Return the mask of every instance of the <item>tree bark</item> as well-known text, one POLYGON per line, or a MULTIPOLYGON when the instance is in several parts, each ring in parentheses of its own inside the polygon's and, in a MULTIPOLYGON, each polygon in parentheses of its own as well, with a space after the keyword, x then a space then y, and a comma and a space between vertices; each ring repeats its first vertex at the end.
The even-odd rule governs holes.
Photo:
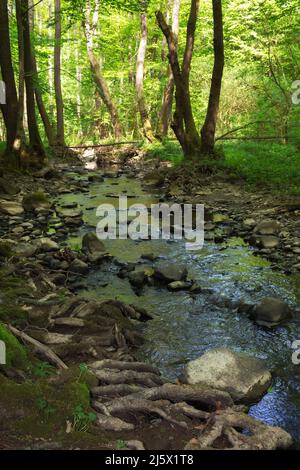
POLYGON ((56 138, 56 143, 57 147, 63 149, 65 146, 64 123, 64 111, 62 90, 61 83, 61 0, 56 0, 54 5, 55 9, 54 13, 55 19, 55 36, 54 59, 54 83, 56 106, 57 125, 56 138))
POLYGON ((34 68, 32 58, 32 51, 30 34, 29 15, 29 9, 28 0, 21 0, 23 19, 24 54, 25 83, 26 87, 26 100, 28 128, 29 134, 30 147, 36 160, 32 160, 32 163, 37 164, 41 164, 46 156, 40 135, 36 118, 35 105, 34 68))
POLYGON ((1 38, 0 57, 0 62, 2 77, 6 87, 6 104, 2 104, 1 107, 2 112, 6 129, 6 138, 7 142, 6 147, 6 155, 10 154, 13 150, 17 133, 18 119, 17 120, 18 110, 18 100, 17 91, 14 74, 12 60, 9 30, 9 21, 7 0, 1 0, 0 5, 0 34, 1 38))
POLYGON ((169 61, 173 74, 176 91, 175 97, 176 101, 176 109, 173 117, 173 121, 171 126, 182 148, 186 158, 192 158, 201 156, 201 139, 196 127, 193 115, 189 88, 190 72, 194 46, 196 26, 199 8, 199 0, 191 0, 191 6, 187 28, 186 43, 182 67, 179 63, 177 48, 176 39, 171 29, 167 24, 163 15, 160 11, 156 12, 157 21, 167 41, 169 50, 169 61))
MULTIPOLYGON (((167 72, 168 76, 168 80, 164 90, 163 102, 160 114, 160 118, 158 130, 158 135, 163 138, 167 137, 171 119, 173 98, 174 92, 174 77, 170 66, 169 64, 167 72)), ((180 5, 182 0, 174 0, 173 4, 172 19, 172 30, 174 38, 176 45, 176 50, 178 47, 179 23, 180 5)), ((161 57, 165 57, 164 52, 161 57)))
POLYGON ((212 76, 210 93, 206 117, 205 122, 201 130, 202 142, 202 151, 205 153, 212 153, 215 145, 215 139, 216 127, 218 115, 222 82, 224 63, 224 50, 223 27, 222 2, 221 0, 212 0, 213 9, 214 29, 214 64, 212 76))
POLYGON ((144 68, 146 52, 147 44, 148 31, 147 22, 147 17, 145 13, 142 13, 141 18, 141 37, 137 56, 136 73, 136 85, 137 99, 139 111, 141 118, 143 129, 144 135, 149 142, 153 142, 155 139, 153 134, 150 120, 145 100, 144 93, 144 68))
POLYGON ((93 38, 97 26, 98 18, 98 13, 99 5, 97 1, 96 6, 94 11, 92 23, 91 20, 91 7, 90 2, 87 3, 86 18, 83 24, 87 42, 87 51, 91 69, 99 94, 111 118, 113 128, 116 139, 120 139, 122 135, 122 127, 120 122, 117 108, 110 94, 109 88, 106 81, 101 72, 101 67, 94 53, 93 38))

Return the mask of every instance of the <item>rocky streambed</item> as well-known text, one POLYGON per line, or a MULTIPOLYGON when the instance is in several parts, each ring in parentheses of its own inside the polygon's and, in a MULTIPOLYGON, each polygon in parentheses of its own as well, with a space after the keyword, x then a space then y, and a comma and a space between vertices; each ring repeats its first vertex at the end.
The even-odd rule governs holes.
MULTIPOLYGON (((11 289, 3 289, 3 305, 1 321, 9 323, 8 313, 17 299, 18 310, 27 313, 16 326, 20 340, 28 344, 27 335, 39 343, 31 345, 31 353, 42 358, 42 364, 50 362, 49 350, 41 351, 39 345, 47 346, 64 364, 59 375, 42 371, 48 387, 44 407, 55 408, 51 388, 84 383, 90 392, 76 412, 61 408, 63 422, 57 423, 49 410, 49 427, 59 426, 65 437, 54 443, 49 438, 45 445, 72 447, 75 431, 81 430, 80 447, 113 448, 117 445, 132 448, 225 448, 287 448, 291 443, 289 436, 281 430, 270 428, 254 420, 252 416, 272 426, 280 426, 291 434, 296 441, 300 439, 299 368, 292 363, 292 344, 300 334, 299 323, 297 278, 273 271, 268 262, 255 255, 234 230, 234 224, 216 210, 211 210, 208 216, 205 248, 199 252, 189 253, 182 242, 117 240, 100 242, 94 237, 97 206, 103 202, 117 205, 119 193, 127 195, 131 204, 138 202, 148 205, 163 198, 162 188, 151 189, 122 171, 87 172, 79 166, 71 170, 65 166, 24 182, 27 195, 6 193, 0 202, 2 241, 2 274, 24 280, 16 300, 12 298, 11 289), (215 356, 201 356, 209 350, 215 350, 215 356), (34 188, 36 197, 29 196, 34 188), (78 427, 80 419, 86 423, 78 427), (244 413, 250 407, 249 417, 244 413), (49 192, 45 199, 42 192, 49 192)), ((23 387, 29 375, 13 364, 9 369, 1 368, 7 380, 16 380, 23 387)), ((42 445, 27 437, 26 444, 34 448, 42 445)), ((19 439, 19 429, 12 427, 14 438, 19 439)), ((258 222, 252 230, 261 236, 258 222)), ((21 407, 26 422, 26 410, 21 407)), ((4 381, 2 388, 10 386, 4 381)))

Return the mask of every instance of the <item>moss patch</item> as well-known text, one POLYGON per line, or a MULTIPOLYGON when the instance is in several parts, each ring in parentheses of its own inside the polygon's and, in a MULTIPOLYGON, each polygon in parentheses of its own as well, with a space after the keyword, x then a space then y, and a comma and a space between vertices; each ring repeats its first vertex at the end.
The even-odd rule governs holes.
POLYGON ((15 336, 2 324, 0 324, 0 341, 4 342, 6 349, 6 365, 9 367, 15 367, 19 369, 27 370, 29 368, 30 364, 25 348, 21 345, 15 336))

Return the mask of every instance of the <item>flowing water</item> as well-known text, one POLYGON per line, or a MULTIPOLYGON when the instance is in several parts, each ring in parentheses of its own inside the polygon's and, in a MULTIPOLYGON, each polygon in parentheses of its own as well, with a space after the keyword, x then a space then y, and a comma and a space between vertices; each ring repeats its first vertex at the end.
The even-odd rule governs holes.
MULTIPOLYGON (((198 357, 210 348, 228 347, 236 351, 241 351, 265 360, 268 367, 275 372, 273 386, 260 402, 251 407, 250 414, 271 425, 281 426, 293 435, 296 441, 300 442, 300 367, 292 363, 292 342, 300 339, 300 322, 297 318, 282 326, 269 330, 257 326, 244 314, 239 314, 233 307, 234 302, 240 300, 253 303, 266 296, 279 296, 284 299, 293 307, 298 305, 300 292, 299 279, 272 271, 266 261, 252 254, 252 250, 239 239, 231 239, 225 244, 206 243, 203 249, 197 252, 186 251, 184 242, 155 240, 133 241, 129 239, 105 241, 107 251, 120 262, 138 263, 138 269, 152 269, 152 263, 140 259, 141 254, 152 253, 166 260, 185 264, 188 268, 190 278, 196 281, 204 290, 199 294, 192 295, 188 292, 171 292, 164 288, 146 286, 140 296, 136 295, 127 279, 121 279, 116 275, 120 268, 117 264, 107 262, 91 273, 85 281, 86 288, 80 293, 87 298, 105 299, 112 298, 144 307, 154 315, 154 319, 141 327, 146 340, 138 353, 140 359, 149 361, 158 366, 165 377, 171 380, 176 379, 187 361, 198 357)), ((144 190, 139 181, 122 176, 118 178, 105 178, 105 183, 91 184, 87 193, 67 194, 59 198, 59 203, 77 202, 84 212, 84 225, 67 242, 75 249, 80 247, 82 234, 94 230, 97 223, 96 208, 99 204, 108 203, 118 207, 118 194, 127 194, 129 204, 142 203, 148 206, 158 201, 159 195, 151 194, 144 190)))

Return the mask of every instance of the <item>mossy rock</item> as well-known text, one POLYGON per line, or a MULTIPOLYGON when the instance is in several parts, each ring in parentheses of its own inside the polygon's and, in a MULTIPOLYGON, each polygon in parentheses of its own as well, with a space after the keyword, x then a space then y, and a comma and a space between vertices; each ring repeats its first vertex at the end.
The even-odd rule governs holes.
POLYGON ((30 366, 30 361, 27 354, 26 349, 21 345, 17 339, 4 325, 0 323, 0 340, 5 344, 6 354, 6 366, 13 367, 24 370, 28 370, 30 366))
POLYGON ((26 211, 32 211, 39 208, 48 208, 50 207, 50 203, 46 195, 42 192, 36 192, 34 193, 30 193, 24 196, 22 203, 23 207, 26 211))

